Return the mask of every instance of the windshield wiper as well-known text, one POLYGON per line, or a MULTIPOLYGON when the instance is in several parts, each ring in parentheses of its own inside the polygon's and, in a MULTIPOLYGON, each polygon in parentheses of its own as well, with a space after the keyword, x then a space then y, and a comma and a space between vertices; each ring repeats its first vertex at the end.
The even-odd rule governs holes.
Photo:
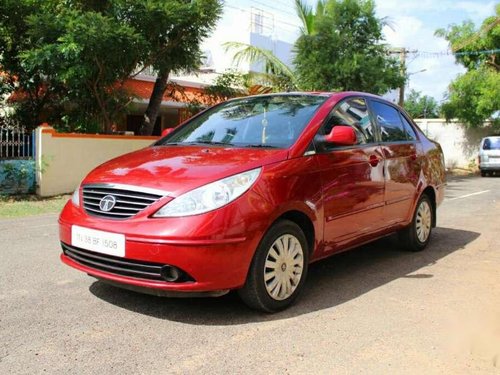
POLYGON ((244 146, 244 147, 255 148, 279 148, 276 146, 264 144, 249 144, 244 146))
POLYGON ((190 142, 169 142, 160 144, 159 146, 176 146, 181 145, 179 146, 186 145, 220 145, 229 146, 233 146, 235 145, 231 143, 212 141, 194 141, 190 142))
POLYGON ((226 146, 235 147, 235 146, 239 147, 252 148, 279 148, 276 146, 264 144, 249 144, 239 145, 241 144, 236 145, 232 143, 223 142, 217 141, 192 141, 190 142, 170 142, 161 144, 160 146, 176 146, 181 145, 179 146, 186 145, 207 145, 226 146))
POLYGON ((199 144, 206 145, 215 145, 230 146, 234 146, 234 144, 225 142, 213 141, 195 141, 191 142, 183 142, 183 144, 195 145, 199 144))

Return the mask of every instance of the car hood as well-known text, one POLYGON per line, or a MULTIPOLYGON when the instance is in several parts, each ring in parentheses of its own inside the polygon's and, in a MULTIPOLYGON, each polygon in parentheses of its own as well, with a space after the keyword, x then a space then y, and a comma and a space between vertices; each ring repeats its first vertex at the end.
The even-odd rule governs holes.
POLYGON ((277 149, 235 148, 188 146, 151 146, 113 159, 101 165, 88 174, 83 183, 87 184, 96 183, 110 183, 132 185, 162 190, 167 192, 169 196, 175 197, 195 188, 232 175, 286 159, 289 150, 277 149))

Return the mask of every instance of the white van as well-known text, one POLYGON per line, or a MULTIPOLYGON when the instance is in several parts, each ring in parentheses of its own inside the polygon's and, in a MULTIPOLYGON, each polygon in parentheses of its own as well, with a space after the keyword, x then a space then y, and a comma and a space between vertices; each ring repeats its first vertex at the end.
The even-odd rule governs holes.
POLYGON ((481 176, 485 177, 491 172, 500 171, 500 136, 490 136, 482 139, 480 146, 479 155, 479 167, 481 172, 481 176))

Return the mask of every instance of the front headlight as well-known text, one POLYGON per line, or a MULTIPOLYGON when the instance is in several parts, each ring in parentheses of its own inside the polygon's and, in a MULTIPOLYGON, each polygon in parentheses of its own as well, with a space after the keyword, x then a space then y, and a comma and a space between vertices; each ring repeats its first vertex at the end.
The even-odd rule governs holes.
POLYGON ((258 168, 216 181, 198 188, 179 196, 168 203, 153 215, 153 217, 175 217, 188 216, 200 214, 219 208, 229 203, 239 197, 249 189, 259 176, 261 168, 258 168))
POLYGON ((72 203, 77 207, 81 206, 80 205, 80 201, 79 196, 80 185, 78 185, 78 186, 74 192, 71 198, 72 203))

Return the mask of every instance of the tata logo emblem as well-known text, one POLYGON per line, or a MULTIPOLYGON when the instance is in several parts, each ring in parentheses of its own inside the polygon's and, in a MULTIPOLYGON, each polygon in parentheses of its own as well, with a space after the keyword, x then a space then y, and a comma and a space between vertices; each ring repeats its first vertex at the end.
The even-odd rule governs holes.
POLYGON ((108 212, 112 210, 114 207, 116 203, 116 199, 114 196, 110 195, 105 195, 100 201, 99 206, 100 210, 104 212, 108 212))

